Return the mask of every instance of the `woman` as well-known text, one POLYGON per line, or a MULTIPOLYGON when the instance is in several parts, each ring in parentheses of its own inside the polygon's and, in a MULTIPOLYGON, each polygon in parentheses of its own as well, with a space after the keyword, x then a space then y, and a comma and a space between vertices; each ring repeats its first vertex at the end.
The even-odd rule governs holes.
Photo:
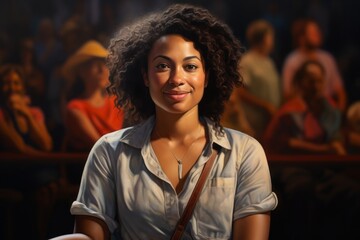
POLYGON ((20 66, 14 65, 6 65, 0 68, 0 87, 1 91, 0 116, 0 125, 1 147, 2 150, 19 152, 24 153, 38 153, 41 151, 51 151, 52 147, 52 139, 46 128, 42 111, 38 108, 30 105, 31 100, 25 93, 25 87, 23 71, 20 66))
POLYGON ((72 87, 69 93, 70 100, 67 104, 66 111, 66 127, 67 131, 66 138, 66 150, 75 151, 88 151, 99 138, 105 134, 122 128, 123 119, 123 115, 121 111, 115 111, 114 97, 109 97, 106 93, 106 87, 108 83, 109 72, 105 64, 105 58, 109 52, 98 42, 92 40, 87 42, 76 51, 65 63, 63 69, 64 75, 72 87))
POLYGON ((265 155, 259 143, 254 139, 242 133, 233 130, 225 129, 220 126, 220 117, 225 102, 229 97, 234 86, 241 83, 237 68, 241 53, 239 43, 226 25, 216 19, 205 9, 184 5, 173 5, 163 12, 151 15, 120 31, 111 42, 108 61, 111 83, 109 90, 117 95, 117 103, 128 111, 133 120, 141 124, 103 136, 94 146, 86 164, 78 197, 71 207, 72 214, 76 215, 75 234, 62 237, 64 239, 73 239, 77 237, 85 239, 109 239, 110 236, 121 239, 170 239, 179 218, 199 177, 201 170, 216 147, 218 152, 215 163, 189 223, 186 228, 182 239, 268 239, 270 212, 277 204, 276 196, 271 189, 271 181, 265 155))
POLYGON ((265 140, 269 152, 282 153, 334 153, 344 155, 346 151, 340 139, 341 117, 341 112, 337 110, 331 99, 325 97, 324 91, 325 77, 325 70, 321 64, 317 61, 310 60, 305 62, 300 67, 296 73, 293 81, 300 95, 290 100, 283 105, 270 123, 266 133, 265 140))

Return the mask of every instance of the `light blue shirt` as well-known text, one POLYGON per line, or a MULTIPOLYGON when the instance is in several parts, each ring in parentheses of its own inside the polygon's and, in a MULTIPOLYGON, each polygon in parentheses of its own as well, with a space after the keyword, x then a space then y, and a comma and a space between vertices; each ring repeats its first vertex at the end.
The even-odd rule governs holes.
POLYGON ((223 136, 217 135, 210 120, 206 119, 209 140, 207 145, 188 175, 182 191, 178 195, 163 171, 155 155, 150 142, 150 135, 154 125, 154 116, 142 124, 107 134, 97 141, 89 155, 83 174, 77 200, 73 202, 71 209, 72 215, 90 215, 101 219, 105 221, 114 239, 169 239, 185 207, 198 179, 205 162, 209 159, 213 150, 211 146, 217 145, 219 149, 213 168, 182 239, 230 239, 232 234, 232 223, 237 219, 253 214, 267 212, 273 210, 277 204, 277 197, 272 191, 271 180, 267 160, 262 147, 254 138, 237 131, 226 129, 223 136))

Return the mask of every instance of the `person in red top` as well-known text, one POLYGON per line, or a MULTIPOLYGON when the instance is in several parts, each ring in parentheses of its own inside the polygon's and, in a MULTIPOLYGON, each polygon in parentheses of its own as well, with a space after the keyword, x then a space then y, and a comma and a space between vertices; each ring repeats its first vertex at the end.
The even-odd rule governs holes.
POLYGON ((294 77, 294 84, 299 89, 300 95, 288 100, 279 110, 273 118, 265 132, 264 141, 265 146, 270 153, 316 153, 323 154, 330 153, 342 155, 347 153, 340 139, 341 117, 341 112, 335 107, 335 103, 329 98, 324 95, 324 82, 325 70, 321 63, 312 59, 303 63, 299 68, 294 77))
POLYGON ((105 58, 108 52, 101 44, 94 40, 90 40, 80 47, 65 63, 63 67, 63 72, 64 76, 71 85, 71 90, 69 93, 70 100, 67 104, 66 109, 66 119, 65 126, 67 131, 66 136, 66 150, 75 151, 88 151, 99 138, 103 135, 110 132, 121 129, 123 125, 123 112, 116 109, 114 101, 114 97, 109 96, 106 91, 106 87, 108 83, 109 72, 105 64, 105 58))
POLYGON ((52 139, 47 129, 44 119, 43 113, 40 108, 31 105, 31 99, 26 94, 25 88, 24 75, 21 66, 9 64, 0 68, 0 88, 1 92, 0 105, 0 148, 2 151, 26 153, 29 154, 39 153, 42 151, 52 151, 52 139))

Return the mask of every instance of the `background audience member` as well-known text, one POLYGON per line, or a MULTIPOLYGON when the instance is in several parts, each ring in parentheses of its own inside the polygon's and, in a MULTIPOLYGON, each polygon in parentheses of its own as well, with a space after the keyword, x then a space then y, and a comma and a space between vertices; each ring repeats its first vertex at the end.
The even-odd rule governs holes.
POLYGON ((293 83, 300 95, 287 101, 273 118, 269 126, 265 135, 265 141, 269 152, 286 153, 330 153, 345 154, 346 152, 339 138, 339 134, 341 125, 341 113, 332 105, 332 101, 327 99, 324 94, 325 70, 319 62, 311 60, 302 64, 295 74, 293 83))
POLYGON ((0 68, 0 87, 1 91, 0 110, 0 123, 1 149, 11 151, 26 153, 35 153, 39 151, 51 151, 52 147, 52 139, 48 132, 44 121, 44 117, 41 109, 30 105, 31 99, 25 94, 24 75, 20 66, 14 65, 6 65, 0 68))
POLYGON ((56 66, 61 63, 64 57, 64 53, 59 39, 53 22, 51 18, 42 18, 39 22, 38 26, 34 35, 34 48, 37 62, 39 67, 42 70, 47 84, 53 71, 56 66))
POLYGON ((282 72, 283 90, 284 98, 288 99, 295 95, 296 93, 292 83, 293 77, 298 68, 304 61, 311 60, 317 60, 322 64, 325 70, 325 94, 336 102, 336 107, 343 111, 345 110, 347 102, 347 98, 342 79, 338 70, 337 64, 333 56, 327 51, 320 49, 322 42, 322 37, 321 32, 317 23, 310 19, 299 19, 292 25, 292 36, 296 49, 287 56, 284 63, 282 72))
POLYGON ((69 82, 71 86, 69 90, 69 96, 70 100, 67 105, 66 110, 66 122, 65 124, 67 132, 66 138, 68 150, 81 151, 88 151, 93 145, 102 135, 122 128, 123 118, 123 112, 115 110, 114 97, 109 97, 106 92, 106 88, 108 81, 109 71, 105 64, 105 58, 109 52, 98 42, 92 40, 87 42, 76 51, 65 63, 63 69, 64 76, 69 82))
MULTIPOLYGON (((347 203, 360 202, 360 189, 355 179, 348 177, 340 171, 324 167, 318 169, 304 168, 300 166, 293 167, 283 167, 279 170, 273 167, 272 175, 278 189, 283 209, 287 209, 287 213, 282 215, 282 228, 287 230, 282 232, 282 237, 277 236, 276 239, 348 239, 353 234, 357 234, 357 223, 353 221, 359 213, 359 205, 355 204, 352 209, 347 208, 347 203)), ((265 146, 268 153, 287 154, 328 154, 332 153, 342 155, 347 154, 339 136, 341 125, 341 113, 324 95, 325 70, 319 62, 311 60, 303 63, 294 75, 293 83, 300 95, 287 101, 279 110, 270 124, 265 135, 265 146)))
POLYGON ((247 40, 250 46, 249 50, 244 56, 240 64, 240 70, 244 76, 245 88, 238 88, 240 98, 244 109, 244 113, 249 122, 251 127, 255 132, 255 137, 261 139, 266 127, 272 116, 278 108, 281 101, 280 82, 280 78, 274 62, 269 56, 272 51, 274 44, 274 31, 271 25, 264 20, 258 20, 251 23, 248 28, 246 34, 247 40))
POLYGON ((33 39, 30 37, 26 37, 21 40, 20 45, 18 49, 18 59, 16 59, 16 63, 20 65, 23 68, 26 89, 29 96, 32 104, 39 107, 44 111, 46 102, 45 103, 44 99, 46 95, 45 90, 46 92, 46 86, 45 77, 42 70, 38 66, 35 52, 34 43, 33 39))
POLYGON ((56 59, 54 59, 54 65, 45 71, 45 72, 49 71, 49 79, 47 80, 46 99, 46 110, 48 127, 53 137, 55 144, 56 150, 62 150, 62 146, 64 141, 65 123, 65 118, 64 120, 66 105, 66 82, 62 73, 62 67, 67 59, 89 39, 90 39, 88 32, 88 27, 77 18, 73 17, 66 20, 60 27, 58 33, 59 47, 54 54, 56 55, 56 59))
POLYGON ((360 153, 360 101, 357 101, 350 105, 349 109, 348 109, 346 117, 347 123, 346 122, 347 130, 346 128, 347 134, 347 143, 349 151, 349 153, 360 153))

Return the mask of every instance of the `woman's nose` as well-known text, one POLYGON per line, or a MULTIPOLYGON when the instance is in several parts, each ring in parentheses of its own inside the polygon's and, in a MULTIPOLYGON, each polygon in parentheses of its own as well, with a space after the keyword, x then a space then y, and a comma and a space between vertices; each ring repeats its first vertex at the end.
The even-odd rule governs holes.
POLYGON ((169 83, 176 86, 183 85, 184 83, 184 75, 181 69, 177 68, 174 70, 173 70, 171 75, 170 76, 169 83))

